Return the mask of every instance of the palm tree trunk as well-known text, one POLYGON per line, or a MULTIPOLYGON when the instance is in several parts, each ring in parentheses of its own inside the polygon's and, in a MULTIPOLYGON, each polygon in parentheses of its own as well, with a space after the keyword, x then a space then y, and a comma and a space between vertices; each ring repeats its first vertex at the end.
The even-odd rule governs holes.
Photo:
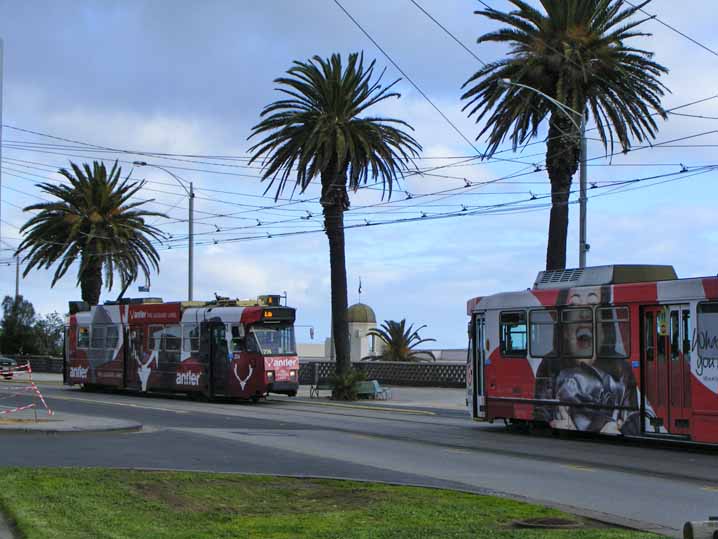
POLYGON ((351 367, 349 351, 348 325, 346 315, 348 307, 347 292, 347 283, 345 255, 345 241, 343 225, 343 215, 344 211, 340 206, 332 205, 324 208, 325 228, 329 242, 331 289, 332 325, 336 358, 336 373, 340 376, 345 374, 351 367))
POLYGON ((90 253, 87 255, 83 255, 81 263, 81 273, 79 277, 81 286, 82 300, 91 305, 97 305, 99 302, 102 284, 102 263, 100 257, 90 253))
POLYGON ((565 269, 566 265, 566 250, 569 215, 569 201, 572 178, 578 168, 580 157, 580 134, 571 120, 563 112, 555 112, 551 115, 547 147, 546 165, 551 184, 551 193, 552 205, 550 215, 549 230, 546 257, 546 270, 565 269))
POLYGON ((323 207, 325 231, 329 241, 332 319, 332 325, 336 362, 336 375, 341 376, 347 373, 351 368, 349 348, 349 334, 347 318, 348 301, 347 296, 347 285, 343 213, 349 206, 345 175, 335 171, 336 164, 331 162, 322 174, 322 188, 321 203, 323 207))

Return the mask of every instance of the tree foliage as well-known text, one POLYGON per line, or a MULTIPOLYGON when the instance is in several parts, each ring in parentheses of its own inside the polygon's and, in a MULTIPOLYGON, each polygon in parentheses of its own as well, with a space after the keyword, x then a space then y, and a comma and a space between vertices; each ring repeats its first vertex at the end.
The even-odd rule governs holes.
POLYGON ((62 354, 64 322, 61 316, 56 312, 37 317, 32 304, 21 296, 17 302, 14 297, 6 296, 2 301, 3 316, 0 325, 0 352, 7 354, 47 355, 58 356, 62 354))
POLYGON ((33 269, 47 269, 57 263, 51 286, 64 276, 74 262, 79 261, 77 280, 82 289, 82 299, 93 305, 98 303, 103 280, 108 290, 113 287, 115 273, 119 276, 123 290, 142 273, 148 281, 151 270, 159 271, 159 256, 151 240, 158 240, 164 237, 159 229, 145 222, 149 216, 167 217, 160 213, 139 208, 149 200, 131 201, 132 197, 143 187, 144 182, 132 182, 129 178, 121 179, 121 170, 116 161, 108 172, 104 163, 94 161, 92 167, 86 163, 81 167, 71 162, 71 171, 63 168, 59 172, 70 184, 42 183, 37 186, 56 200, 27 206, 23 211, 38 211, 21 228, 24 238, 18 249, 18 254, 24 254, 25 276, 33 269))
POLYGON ((287 96, 266 106, 261 113, 261 121, 253 127, 250 137, 262 137, 250 150, 252 156, 250 163, 261 160, 263 180, 269 181, 267 192, 274 186, 276 199, 291 182, 293 192, 303 193, 315 178, 320 178, 325 231, 329 241, 331 286, 332 320, 338 376, 346 376, 350 369, 348 329, 346 317, 347 294, 343 213, 349 208, 348 188, 354 191, 370 180, 380 182, 389 197, 396 183, 409 169, 411 159, 417 156, 422 146, 405 130, 412 130, 410 125, 398 119, 367 115, 368 109, 390 98, 400 96, 393 89, 398 81, 382 84, 383 72, 375 77, 375 61, 365 65, 363 54, 352 53, 344 65, 339 54, 333 54, 328 60, 317 56, 305 62, 295 61, 284 77, 276 79, 277 90, 287 96))
POLYGON ((653 53, 628 44, 634 38, 651 35, 638 30, 645 19, 632 18, 651 0, 627 8, 622 0, 540 0, 542 11, 521 0, 508 0, 516 9, 507 13, 489 8, 474 12, 504 26, 477 38, 479 43, 493 42, 510 46, 507 56, 484 66, 464 83, 465 110, 483 125, 477 138, 488 136, 487 156, 491 156, 508 136, 515 150, 522 144, 537 136, 542 123, 548 116, 549 126, 546 165, 552 187, 552 208, 547 255, 547 269, 565 268, 565 248, 571 178, 578 168, 580 153, 579 118, 574 117, 531 88, 538 90, 577 112, 591 117, 606 151, 613 153, 617 142, 623 152, 630 149, 632 139, 640 142, 655 137, 658 128, 655 117, 667 118, 660 101, 667 89, 659 79, 668 70, 653 60, 653 53), (505 79, 530 88, 504 84, 505 79))
POLYGON ((400 321, 387 320, 378 328, 371 328, 366 334, 378 337, 384 344, 384 350, 380 356, 371 356, 365 359, 402 362, 419 361, 435 361, 436 359, 432 351, 425 350, 421 351, 414 349, 425 342, 435 342, 434 338, 421 338, 419 332, 427 326, 423 325, 416 329, 411 324, 407 329, 405 318, 400 321))

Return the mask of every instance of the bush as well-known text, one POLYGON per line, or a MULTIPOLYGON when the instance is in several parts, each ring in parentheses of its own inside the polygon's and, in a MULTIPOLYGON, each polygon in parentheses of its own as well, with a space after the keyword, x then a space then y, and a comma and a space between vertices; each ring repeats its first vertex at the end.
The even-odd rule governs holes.
POLYGON ((329 378, 330 382, 333 387, 332 394, 332 399, 337 400, 350 401, 357 400, 356 383, 365 380, 366 376, 364 372, 356 369, 352 368, 343 375, 334 374, 329 378))

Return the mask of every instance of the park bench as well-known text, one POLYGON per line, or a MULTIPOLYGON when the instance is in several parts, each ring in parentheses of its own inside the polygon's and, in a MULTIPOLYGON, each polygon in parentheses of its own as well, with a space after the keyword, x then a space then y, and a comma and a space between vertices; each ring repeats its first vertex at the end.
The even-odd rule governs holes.
POLYGON ((366 381, 356 382, 355 387, 357 392, 357 396, 361 398, 363 397, 377 399, 386 400, 390 398, 390 393, 388 388, 382 388, 377 380, 372 380, 370 381, 366 381))

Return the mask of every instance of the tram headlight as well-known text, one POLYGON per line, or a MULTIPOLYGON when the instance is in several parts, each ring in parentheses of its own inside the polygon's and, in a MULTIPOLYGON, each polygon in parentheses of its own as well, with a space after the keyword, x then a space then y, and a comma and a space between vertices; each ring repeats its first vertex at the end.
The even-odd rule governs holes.
POLYGON ((266 374, 267 380, 269 383, 273 382, 275 378, 275 374, 274 371, 267 371, 266 374))
POLYGON ((290 379, 294 380, 295 379, 297 374, 295 370, 290 370, 289 375, 290 379))

